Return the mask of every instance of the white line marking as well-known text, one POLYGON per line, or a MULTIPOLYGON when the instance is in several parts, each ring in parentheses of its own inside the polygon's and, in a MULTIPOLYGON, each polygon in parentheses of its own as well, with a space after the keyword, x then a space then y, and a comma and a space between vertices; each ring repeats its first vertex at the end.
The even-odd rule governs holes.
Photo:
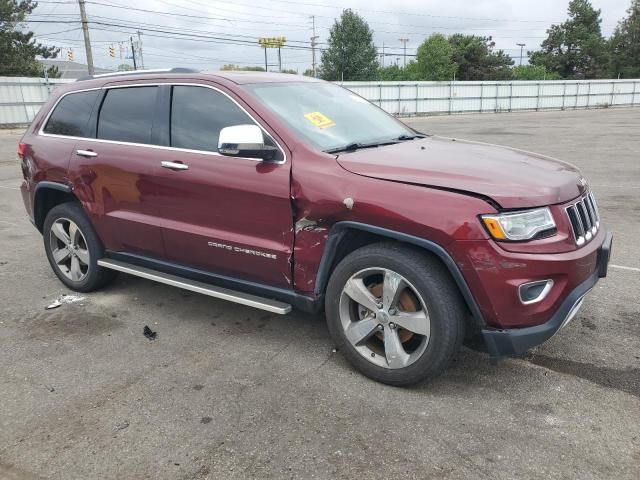
POLYGON ((20 189, 16 187, 12 187, 0 186, 0 188, 7 189, 15 190, 19 190, 20 189))
POLYGON ((611 264, 610 267, 619 269, 631 271, 640 272, 640 268, 630 267, 611 264))
POLYGON ((0 220, 0 223, 5 224, 16 227, 18 227, 18 225, 7 221, 4 221, 0 220))

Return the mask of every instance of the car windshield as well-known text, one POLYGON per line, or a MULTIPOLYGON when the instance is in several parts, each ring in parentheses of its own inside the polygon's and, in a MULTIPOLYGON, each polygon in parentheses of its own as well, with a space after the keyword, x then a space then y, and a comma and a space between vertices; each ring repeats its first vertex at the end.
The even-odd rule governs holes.
POLYGON ((387 144, 416 137, 416 133, 391 116, 361 97, 339 86, 328 83, 304 82, 266 83, 248 85, 244 87, 254 94, 258 100, 274 113, 293 130, 300 134, 320 150, 331 152, 353 150, 387 144))

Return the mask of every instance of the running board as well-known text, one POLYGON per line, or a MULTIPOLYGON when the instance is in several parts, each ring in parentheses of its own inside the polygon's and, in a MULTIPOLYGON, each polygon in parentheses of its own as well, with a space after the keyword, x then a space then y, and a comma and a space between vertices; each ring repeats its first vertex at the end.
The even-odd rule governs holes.
POLYGON ((101 259, 96 262, 99 266, 180 288, 186 290, 260 309, 279 314, 286 314, 290 312, 292 308, 289 304, 278 301, 228 289, 223 287, 216 286, 201 282, 196 281, 154 270, 111 259, 101 259))

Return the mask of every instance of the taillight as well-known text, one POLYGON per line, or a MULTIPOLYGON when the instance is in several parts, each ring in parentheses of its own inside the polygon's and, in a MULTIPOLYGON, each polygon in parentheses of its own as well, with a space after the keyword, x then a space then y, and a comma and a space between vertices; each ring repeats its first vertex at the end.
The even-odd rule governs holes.
POLYGON ((24 156, 26 148, 26 144, 24 143, 19 143, 17 153, 19 158, 23 160, 24 156))

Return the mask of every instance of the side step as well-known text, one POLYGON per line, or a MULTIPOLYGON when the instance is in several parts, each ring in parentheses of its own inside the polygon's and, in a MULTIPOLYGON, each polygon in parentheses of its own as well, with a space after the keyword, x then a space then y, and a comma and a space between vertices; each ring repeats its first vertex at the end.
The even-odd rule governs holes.
POLYGON ((198 293, 252 307, 278 314, 288 314, 292 309, 291 305, 275 300, 269 299, 208 284, 142 267, 111 259, 101 259, 96 263, 102 267, 107 268, 139 277, 198 293))

